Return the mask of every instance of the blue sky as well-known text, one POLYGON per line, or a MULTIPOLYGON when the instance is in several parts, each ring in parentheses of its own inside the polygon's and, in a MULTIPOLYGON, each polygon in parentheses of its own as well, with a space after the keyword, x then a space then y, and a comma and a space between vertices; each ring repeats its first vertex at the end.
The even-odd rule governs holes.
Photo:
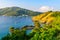
POLYGON ((10 7, 15 6, 28 9, 36 11, 42 11, 55 10, 60 10, 60 0, 0 0, 0 8, 10 7))

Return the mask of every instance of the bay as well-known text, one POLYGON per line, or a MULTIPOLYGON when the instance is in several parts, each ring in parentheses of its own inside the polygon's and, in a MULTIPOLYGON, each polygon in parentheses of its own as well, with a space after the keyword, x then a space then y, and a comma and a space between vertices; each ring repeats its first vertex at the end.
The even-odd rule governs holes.
POLYGON ((25 16, 21 17, 17 16, 18 17, 14 16, 0 16, 0 38, 8 34, 6 33, 9 33, 9 29, 10 27, 21 28, 26 25, 33 25, 33 24, 32 20, 30 16, 25 16))

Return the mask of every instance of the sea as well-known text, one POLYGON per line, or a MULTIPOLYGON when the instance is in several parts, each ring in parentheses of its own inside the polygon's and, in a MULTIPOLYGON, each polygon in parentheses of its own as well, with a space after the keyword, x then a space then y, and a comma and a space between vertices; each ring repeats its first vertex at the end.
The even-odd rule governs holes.
MULTIPOLYGON (((5 36, 9 33, 9 29, 10 27, 21 28, 27 25, 34 25, 32 19, 32 17, 30 16, 0 16, 0 38, 1 38, 5 36)), ((27 33, 31 32, 29 31, 28 29, 27 33)))

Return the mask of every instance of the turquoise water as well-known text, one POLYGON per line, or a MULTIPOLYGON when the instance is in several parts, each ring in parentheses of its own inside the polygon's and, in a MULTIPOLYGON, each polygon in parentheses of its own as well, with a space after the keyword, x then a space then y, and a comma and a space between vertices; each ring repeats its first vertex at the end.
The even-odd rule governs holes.
POLYGON ((11 26, 17 28, 19 27, 20 28, 26 25, 33 25, 33 23, 30 16, 19 17, 13 16, 14 17, 10 16, 0 16, 0 38, 4 36, 8 33, 9 33, 9 29, 11 26))

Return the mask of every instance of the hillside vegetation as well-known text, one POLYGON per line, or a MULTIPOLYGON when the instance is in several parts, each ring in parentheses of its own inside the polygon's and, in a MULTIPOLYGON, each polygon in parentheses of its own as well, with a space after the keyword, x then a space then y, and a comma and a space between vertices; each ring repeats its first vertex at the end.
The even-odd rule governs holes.
POLYGON ((35 31, 35 35, 30 39, 33 40, 60 40, 60 20, 59 22, 60 18, 60 12, 56 11, 57 12, 47 12, 40 15, 35 16, 32 18, 35 25, 35 27, 33 31, 34 33, 35 31), (41 27, 41 25, 42 25, 42 26, 41 27))
POLYGON ((51 21, 55 18, 51 15, 55 15, 54 14, 53 12, 45 12, 47 13, 43 13, 39 15, 33 17, 32 19, 33 21, 37 21, 42 23, 46 23, 44 22, 48 23, 46 22, 51 23, 48 21, 51 21))

